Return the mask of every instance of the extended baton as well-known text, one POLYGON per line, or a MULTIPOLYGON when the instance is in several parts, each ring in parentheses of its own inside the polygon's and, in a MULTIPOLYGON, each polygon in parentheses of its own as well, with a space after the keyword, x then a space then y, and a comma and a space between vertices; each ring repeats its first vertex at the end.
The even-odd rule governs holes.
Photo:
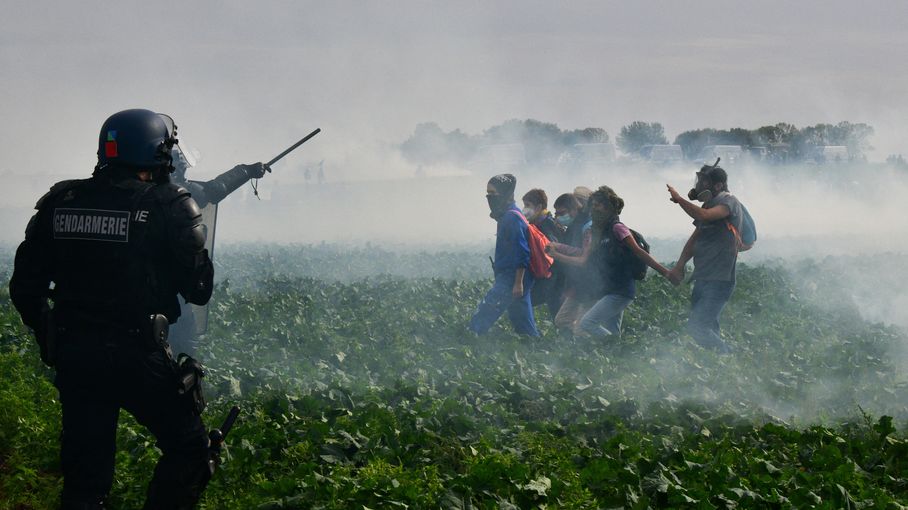
POLYGON ((320 132, 320 128, 318 128, 313 131, 297 142, 282 152, 264 165, 268 172, 272 172, 270 166, 277 162, 289 153, 316 135, 320 132))
POLYGON ((209 446, 210 456, 208 462, 209 471, 212 476, 215 472, 216 468, 221 464, 221 460, 220 456, 221 448, 226 438, 233 426, 240 412, 239 406, 233 406, 229 412, 227 417, 222 425, 220 429, 212 429, 209 433, 209 446))

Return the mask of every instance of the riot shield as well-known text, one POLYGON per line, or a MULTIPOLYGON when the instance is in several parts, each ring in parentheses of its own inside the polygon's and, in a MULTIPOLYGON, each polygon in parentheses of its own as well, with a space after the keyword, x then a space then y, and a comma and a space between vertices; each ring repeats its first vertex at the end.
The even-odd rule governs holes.
MULTIPOLYGON (((203 225, 206 233, 206 238, 205 247, 208 251, 209 255, 213 262, 214 256, 214 248, 217 219, 218 203, 210 203, 201 209, 203 225)), ((208 316, 209 312, 208 305, 199 305, 191 304, 192 312, 190 316, 194 319, 194 327, 196 335, 201 335, 207 333, 208 323, 208 316)))
MULTIPOLYGON (((180 299, 181 314, 177 322, 172 326, 169 337, 169 342, 175 353, 182 352, 195 356, 197 338, 207 332, 209 312, 208 305, 195 305, 180 299)), ((217 214, 217 203, 210 203, 201 209, 203 226, 206 233, 206 241, 205 246, 209 253, 209 255, 213 260, 213 253, 217 214)))

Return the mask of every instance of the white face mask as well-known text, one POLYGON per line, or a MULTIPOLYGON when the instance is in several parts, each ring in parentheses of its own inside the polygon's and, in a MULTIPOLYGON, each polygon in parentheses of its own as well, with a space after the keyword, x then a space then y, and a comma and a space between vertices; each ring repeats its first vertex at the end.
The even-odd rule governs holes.
POLYGON ((522 212, 527 219, 531 219, 535 217, 537 213, 537 209, 533 207, 525 207, 522 211, 522 212))

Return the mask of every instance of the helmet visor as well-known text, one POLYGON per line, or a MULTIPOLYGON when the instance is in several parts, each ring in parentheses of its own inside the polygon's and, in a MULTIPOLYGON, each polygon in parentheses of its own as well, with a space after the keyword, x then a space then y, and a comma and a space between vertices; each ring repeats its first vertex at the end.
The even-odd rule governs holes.
POLYGON ((197 161, 191 151, 184 151, 182 147, 178 144, 171 149, 171 154, 173 158, 173 162, 175 167, 179 165, 189 168, 197 166, 197 161))
POLYGON ((165 124, 167 132, 169 138, 175 138, 177 135, 176 130, 176 126, 173 120, 169 115, 158 113, 158 115, 162 120, 165 124))

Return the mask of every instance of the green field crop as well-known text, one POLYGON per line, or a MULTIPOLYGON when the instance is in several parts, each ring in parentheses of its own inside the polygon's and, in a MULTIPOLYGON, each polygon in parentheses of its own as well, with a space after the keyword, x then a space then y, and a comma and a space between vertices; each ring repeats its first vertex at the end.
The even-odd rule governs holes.
MULTIPOLYGON (((277 247, 234 251, 219 262, 219 282, 212 303, 211 329, 202 342, 200 356, 208 369, 206 422, 218 423, 234 403, 244 411, 230 438, 224 464, 205 493, 202 509, 402 508, 899 508, 908 503, 908 443, 902 425, 908 417, 903 351, 904 331, 862 319, 861 310, 845 298, 820 307, 816 298, 831 291, 835 279, 819 280, 811 287, 776 266, 740 267, 738 288, 723 318, 724 334, 737 352, 725 357, 701 349, 682 334, 690 287, 675 288, 652 276, 642 283, 637 299, 627 311, 622 338, 610 343, 561 339, 544 313, 539 319, 543 336, 533 340, 514 335, 504 320, 484 338, 467 334, 464 325, 489 285, 464 252, 401 255, 395 262, 368 265, 368 249, 345 255, 326 247, 302 248, 277 247), (317 278, 318 268, 327 265, 335 269, 317 278)), ((0 304, 0 509, 53 509, 59 488, 59 408, 51 378, 10 304, 4 284, 0 304)), ((111 507, 138 508, 158 454, 151 436, 124 413, 119 431, 116 478, 111 507)), ((802 274, 820 274, 822 267, 840 267, 848 261, 798 267, 802 274)))

